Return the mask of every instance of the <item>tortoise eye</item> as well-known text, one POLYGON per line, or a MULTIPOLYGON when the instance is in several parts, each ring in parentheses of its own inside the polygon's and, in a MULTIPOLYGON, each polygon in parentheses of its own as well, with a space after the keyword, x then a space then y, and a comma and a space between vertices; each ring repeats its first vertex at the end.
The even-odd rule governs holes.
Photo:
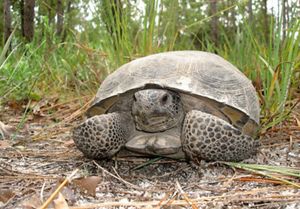
POLYGON ((168 94, 164 94, 162 98, 161 97, 161 102, 162 104, 166 104, 166 102, 167 102, 169 97, 168 94))

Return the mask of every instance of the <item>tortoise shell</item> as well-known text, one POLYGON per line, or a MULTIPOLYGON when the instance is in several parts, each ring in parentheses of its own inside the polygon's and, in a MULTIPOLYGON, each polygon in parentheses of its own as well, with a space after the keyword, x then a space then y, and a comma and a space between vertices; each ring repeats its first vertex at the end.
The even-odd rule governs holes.
POLYGON ((172 90, 182 95, 182 101, 187 110, 194 109, 197 105, 209 107, 214 107, 212 111, 214 115, 221 116, 247 134, 254 135, 258 127, 260 110, 258 98, 254 87, 249 79, 233 65, 218 55, 206 52, 196 51, 175 51, 156 54, 136 59, 120 67, 106 78, 100 86, 95 98, 87 113, 88 117, 114 111, 116 110, 115 106, 125 111, 130 111, 131 97, 130 95, 141 89, 150 88, 164 88, 172 90), (218 113, 215 113, 217 109, 218 113))

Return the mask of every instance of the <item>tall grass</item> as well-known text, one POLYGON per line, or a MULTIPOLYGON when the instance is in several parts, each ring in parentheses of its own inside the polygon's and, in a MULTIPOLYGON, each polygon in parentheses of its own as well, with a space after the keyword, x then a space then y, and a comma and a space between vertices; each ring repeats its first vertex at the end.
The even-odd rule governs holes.
POLYGON ((299 34, 300 28, 300 19, 295 19, 290 25, 290 26, 286 32, 286 37, 283 41, 281 19, 277 24, 274 19, 271 17, 268 37, 270 38, 269 42, 263 38, 265 35, 263 31, 255 31, 246 20, 238 32, 234 38, 235 41, 230 41, 226 34, 222 34, 226 41, 224 46, 219 48, 215 49, 220 55, 226 58, 233 63, 248 76, 252 80, 256 87, 259 95, 262 107, 262 111, 261 111, 263 127, 264 130, 278 123, 287 117, 290 109, 287 105, 287 101, 291 98, 290 90, 291 86, 296 85, 300 81, 295 77, 297 68, 299 71, 300 61, 300 38, 299 34))
POLYGON ((291 86, 297 82, 294 78, 296 70, 300 65, 300 53, 299 55, 300 38, 299 34, 300 28, 300 21, 298 18, 294 23, 287 31, 287 38, 283 41, 280 35, 281 31, 280 28, 270 30, 273 40, 266 49, 258 45, 257 55, 261 63, 261 67, 258 72, 263 86, 263 105, 262 112, 265 117, 263 121, 266 125, 266 128, 270 127, 285 118, 288 112, 286 106, 287 100, 291 98, 290 91, 291 86))
POLYGON ((54 92, 67 90, 71 92, 78 87, 85 90, 88 86, 87 81, 94 83, 99 83, 99 81, 93 72, 93 68, 91 66, 91 71, 85 71, 86 67, 85 62, 87 55, 81 52, 82 49, 70 43, 61 43, 66 46, 57 45, 50 49, 46 45, 48 44, 44 41, 38 45, 30 44, 25 46, 23 45, 16 47, 13 52, 14 56, 7 57, 4 64, 0 67, 1 73, 0 88, 1 98, 2 100, 13 99, 20 100, 25 98, 32 99, 39 99, 46 96, 47 92, 54 92))
MULTIPOLYGON (((46 34, 53 34, 42 40, 35 39, 31 44, 14 44, 13 56, 8 56, 0 66, 0 91, 2 99, 17 98, 43 97, 54 92, 61 92, 83 94, 87 91, 92 93, 96 91, 100 83, 108 74, 121 65, 135 58, 162 51, 190 49, 216 52, 234 64, 250 78, 256 86, 262 106, 262 119, 265 129, 283 120, 286 115, 286 105, 290 97, 290 87, 296 83, 295 69, 299 69, 300 19, 291 22, 285 40, 282 40, 281 22, 275 22, 274 18, 270 18, 269 40, 264 40, 264 30, 253 27, 246 18, 240 20, 234 32, 221 24, 219 30, 220 44, 217 45, 211 41, 209 26, 210 19, 214 16, 222 17, 224 13, 234 9, 238 11, 245 7, 244 2, 227 6, 212 16, 208 16, 201 12, 195 13, 190 12, 190 8, 180 7, 178 1, 165 1, 163 5, 161 0, 145 1, 138 8, 128 4, 122 9, 109 0, 98 1, 94 0, 93 21, 94 26, 88 22, 82 26, 85 30, 71 34, 65 43, 61 43, 55 38, 53 29, 45 22, 46 34)), ((196 7, 200 5, 192 5, 196 7)))
MULTIPOLYGON (((188 49, 195 49, 216 52, 233 63, 251 79, 256 86, 262 106, 262 118, 263 128, 266 129, 278 123, 288 116, 288 109, 286 105, 288 99, 290 99, 290 86, 299 81, 294 80, 295 69, 299 68, 300 58, 299 51, 300 39, 299 35, 300 27, 300 19, 295 19, 290 25, 285 40, 282 37, 282 21, 279 17, 279 22, 275 22, 275 18, 270 17, 268 40, 265 37, 265 30, 256 28, 244 17, 238 24, 236 33, 228 33, 225 27, 220 26, 220 32, 219 36, 222 37, 223 43, 217 46, 211 41, 209 30, 202 30, 207 33, 202 34, 203 40, 199 40, 201 44, 200 48, 195 47, 192 40, 194 38, 198 39, 195 28, 207 27, 211 18, 216 15, 222 16, 222 12, 235 9, 240 10, 246 5, 237 3, 227 7, 217 13, 194 22, 183 22, 178 18, 179 10, 178 4, 166 5, 168 13, 164 15, 164 12, 161 1, 156 0, 154 1, 146 1, 144 10, 144 14, 140 16, 142 26, 135 36, 129 35, 125 29, 129 27, 126 22, 116 27, 124 29, 125 42, 129 40, 131 47, 127 47, 126 55, 123 51, 115 50, 114 52, 121 64, 126 61, 119 57, 126 56, 132 59, 137 56, 141 56, 162 51, 188 49)), ((104 51, 113 51, 110 44, 103 47, 104 51)), ((123 48, 124 42, 119 43, 115 41, 115 44, 122 44, 119 48, 123 48)), ((115 63, 114 58, 110 62, 115 63)))
MULTIPOLYGON (((38 100, 51 94, 61 95, 65 91, 65 95, 89 91, 94 94, 94 88, 104 78, 99 78, 98 74, 104 74, 99 72, 106 67, 101 59, 100 52, 89 48, 85 45, 81 43, 76 43, 75 38, 70 41, 62 43, 55 39, 53 35, 53 39, 49 41, 49 37, 45 38, 41 41, 36 38, 29 44, 25 44, 21 42, 17 44, 6 58, 4 55, 11 40, 10 39, 2 50, 1 57, 3 61, 0 65, 0 102, 11 100, 38 100)), ((46 33, 51 34, 55 34, 49 26, 46 33)), ((12 40, 17 38, 12 34, 12 40)))

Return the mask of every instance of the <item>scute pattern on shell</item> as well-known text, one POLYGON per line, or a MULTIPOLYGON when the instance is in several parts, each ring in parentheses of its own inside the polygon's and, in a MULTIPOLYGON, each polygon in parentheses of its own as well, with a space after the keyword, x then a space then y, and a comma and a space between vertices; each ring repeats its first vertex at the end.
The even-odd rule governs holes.
POLYGON ((95 99, 90 109, 95 106, 99 106, 111 97, 123 94, 134 89, 140 89, 152 84, 157 85, 163 88, 168 88, 173 90, 190 94, 203 96, 235 108, 245 113, 253 120, 259 124, 259 105, 255 90, 248 78, 235 67, 227 61, 219 56, 211 53, 196 51, 175 51, 156 54, 137 59, 122 66, 104 80, 98 91, 95 99))

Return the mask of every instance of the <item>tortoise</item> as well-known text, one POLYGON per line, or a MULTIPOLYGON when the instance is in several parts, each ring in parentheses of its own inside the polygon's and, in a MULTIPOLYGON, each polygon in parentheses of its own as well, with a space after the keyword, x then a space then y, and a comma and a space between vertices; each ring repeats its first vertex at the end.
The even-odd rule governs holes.
POLYGON ((259 147, 257 136, 260 108, 256 92, 250 80, 234 66, 216 54, 199 51, 173 51, 171 52, 159 53, 134 60, 122 66, 110 75, 102 82, 93 102, 86 113, 88 119, 73 129, 73 139, 77 147, 86 157, 94 159, 110 158, 120 151, 125 149, 131 152, 145 155, 170 157, 176 159, 216 161, 240 161, 250 157, 256 153, 259 147))

